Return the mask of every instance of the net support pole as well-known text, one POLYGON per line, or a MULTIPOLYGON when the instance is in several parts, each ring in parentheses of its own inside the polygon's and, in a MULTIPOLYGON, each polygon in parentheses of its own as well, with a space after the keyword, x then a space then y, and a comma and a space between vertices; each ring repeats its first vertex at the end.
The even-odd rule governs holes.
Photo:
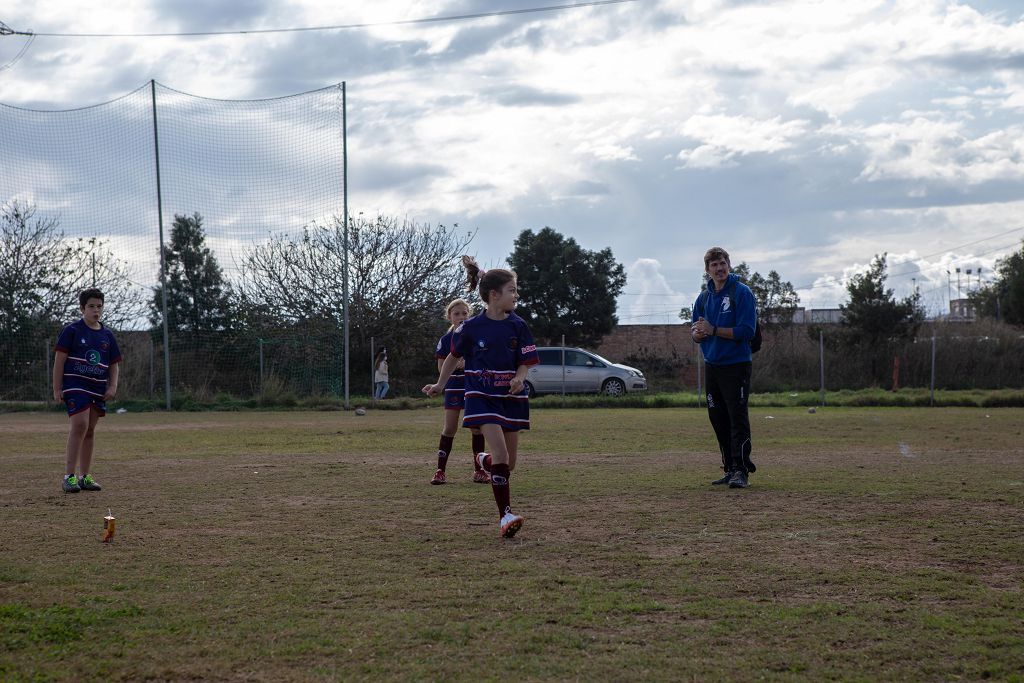
POLYGON ((346 84, 343 80, 341 84, 342 106, 343 196, 343 312, 343 342, 344 368, 343 372, 344 392, 344 406, 347 411, 350 407, 350 365, 349 360, 350 348, 349 303, 349 225, 347 155, 347 103, 346 84))
POLYGON ((165 406, 167 410, 171 410, 170 357, 166 267, 164 244, 160 166, 158 128, 155 89, 155 80, 151 79, 151 91, 156 178, 158 221, 160 248, 160 275, 162 299, 162 312, 164 356, 165 406))

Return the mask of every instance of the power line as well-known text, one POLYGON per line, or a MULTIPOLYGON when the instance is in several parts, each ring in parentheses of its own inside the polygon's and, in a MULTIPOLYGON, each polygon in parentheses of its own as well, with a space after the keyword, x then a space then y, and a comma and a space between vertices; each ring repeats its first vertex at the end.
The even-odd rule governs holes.
POLYGON ((636 2, 641 0, 591 0, 591 1, 568 4, 457 15, 379 22, 369 22, 326 26, 222 31, 204 31, 169 33, 55 33, 26 31, 15 31, 4 25, 0 29, 0 35, 8 34, 71 38, 124 37, 190 37, 236 35, 344 30, 377 27, 435 23, 471 20, 484 18, 566 10, 578 8, 620 4, 636 2))

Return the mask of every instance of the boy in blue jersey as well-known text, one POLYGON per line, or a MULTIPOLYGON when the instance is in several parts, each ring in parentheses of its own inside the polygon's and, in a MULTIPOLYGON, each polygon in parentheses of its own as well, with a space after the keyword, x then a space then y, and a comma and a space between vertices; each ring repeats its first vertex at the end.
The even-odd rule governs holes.
MULTIPOLYGON (((449 379, 444 389, 444 420, 438 447, 437 469, 430 482, 433 486, 446 484, 446 465, 454 443, 454 439, 458 428, 459 416, 465 404, 464 360, 459 362, 449 379)), ((451 350, 451 340, 454 332, 470 315, 471 311, 469 303, 460 297, 447 304, 445 311, 445 318, 450 324, 448 331, 439 340, 434 353, 439 373, 451 350)), ((477 461, 477 454, 484 451, 485 446, 484 437, 478 428, 471 428, 471 445, 474 469, 473 482, 478 483, 490 483, 490 477, 481 467, 477 461)))
POLYGON ((748 402, 752 365, 750 341, 754 336, 757 317, 755 298, 751 290, 732 272, 728 253, 720 247, 712 247, 704 255, 705 273, 708 277, 706 289, 698 297, 693 306, 691 336, 700 346, 706 365, 707 400, 709 416, 720 448, 725 475, 711 483, 717 485, 728 484, 730 488, 747 488, 748 474, 757 470, 750 458, 751 442, 748 402))
POLYGON ((85 289, 78 297, 83 318, 64 328, 57 340, 52 377, 54 401, 64 401, 70 420, 69 435, 66 450, 66 471, 62 485, 64 492, 97 491, 102 489, 90 473, 96 424, 106 411, 106 401, 116 394, 122 357, 112 332, 100 322, 104 303, 104 295, 99 289, 85 289), (76 477, 76 466, 82 475, 76 477))
POLYGON ((505 269, 481 270, 471 257, 462 256, 467 273, 467 290, 478 288, 486 309, 483 313, 467 320, 453 331, 450 353, 443 363, 437 383, 425 386, 422 391, 433 397, 441 392, 461 359, 465 359, 465 402, 463 427, 480 427, 491 453, 479 453, 476 460, 490 475, 493 494, 499 510, 499 528, 501 537, 512 538, 523 524, 523 518, 511 511, 509 480, 516 463, 519 431, 529 429, 529 405, 524 381, 529 367, 539 362, 533 337, 526 323, 513 312, 518 299, 516 273, 505 269))

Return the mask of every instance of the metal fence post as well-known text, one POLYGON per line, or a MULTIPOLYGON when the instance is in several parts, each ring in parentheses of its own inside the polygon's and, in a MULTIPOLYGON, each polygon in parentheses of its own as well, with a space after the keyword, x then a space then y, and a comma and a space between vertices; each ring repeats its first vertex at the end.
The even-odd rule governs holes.
POLYGON ((264 349, 263 351, 264 341, 262 338, 258 338, 259 360, 259 394, 261 401, 264 396, 264 349))
POLYGON ((697 398, 698 408, 703 407, 703 397, 704 393, 703 380, 703 371, 704 367, 703 360, 703 356, 699 344, 696 344, 696 355, 697 361, 696 365, 697 379, 697 398))
POLYGON ((825 373, 824 354, 823 333, 823 329, 819 329, 819 345, 820 367, 820 394, 821 398, 820 401, 822 406, 826 406, 825 389, 825 373))
POLYGON ((561 358, 562 374, 561 387, 562 405, 564 408, 565 402, 565 376, 566 372, 565 359, 566 356, 565 351, 565 337, 563 333, 561 336, 561 358))
POLYGON ((44 349, 43 364, 44 374, 46 378, 44 384, 44 392, 43 394, 45 402, 49 400, 49 395, 52 391, 52 372, 50 364, 50 343, 49 339, 44 339, 44 349))
POLYGON ((936 336, 933 334, 931 341, 931 382, 930 405, 934 406, 935 383, 936 377, 936 336))

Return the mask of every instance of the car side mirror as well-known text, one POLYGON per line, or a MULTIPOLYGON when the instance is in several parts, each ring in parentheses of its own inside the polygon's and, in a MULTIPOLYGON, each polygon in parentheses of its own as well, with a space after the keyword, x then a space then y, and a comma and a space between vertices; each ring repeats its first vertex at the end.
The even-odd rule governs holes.
POLYGON ((594 362, 590 360, 589 359, 586 363, 586 366, 589 367, 594 367, 594 362))

